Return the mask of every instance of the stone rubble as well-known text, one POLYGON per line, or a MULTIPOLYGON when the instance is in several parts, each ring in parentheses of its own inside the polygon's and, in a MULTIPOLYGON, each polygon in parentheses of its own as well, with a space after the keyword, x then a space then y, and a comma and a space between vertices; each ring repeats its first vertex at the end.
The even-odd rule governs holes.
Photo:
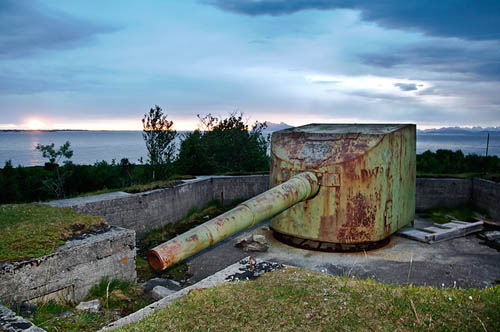
POLYGON ((487 231, 482 234, 485 239, 489 241, 494 241, 492 240, 500 239, 500 231, 487 231))
POLYGON ((13 332, 45 332, 44 329, 39 328, 30 322, 21 317, 16 315, 15 313, 4 306, 0 305, 0 331, 13 332))
POLYGON ((97 300, 93 300, 84 302, 80 302, 76 308, 77 310, 82 311, 87 311, 96 313, 99 312, 100 306, 99 300, 95 299, 97 300))
POLYGON ((268 250, 269 246, 268 242, 265 236, 264 235, 256 234, 251 234, 247 236, 246 236, 235 244, 235 247, 240 248, 241 248, 246 252, 265 252, 268 250))
POLYGON ((159 300, 163 298, 172 294, 176 293, 176 291, 174 290, 169 289, 165 287, 158 285, 153 288, 151 292, 151 295, 154 300, 159 300))
POLYGON ((141 285, 145 292, 150 292, 156 286, 162 286, 169 289, 176 291, 180 290, 182 288, 179 282, 178 282, 174 280, 163 278, 154 278, 147 281, 142 284, 141 285))

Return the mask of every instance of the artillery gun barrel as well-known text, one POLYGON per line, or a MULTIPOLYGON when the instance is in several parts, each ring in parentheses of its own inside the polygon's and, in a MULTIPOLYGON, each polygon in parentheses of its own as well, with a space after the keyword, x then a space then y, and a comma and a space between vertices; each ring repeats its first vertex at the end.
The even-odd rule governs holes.
POLYGON ((304 172, 294 176, 287 181, 270 189, 265 192, 238 205, 233 209, 166 242, 148 251, 147 256, 150 264, 156 271, 161 271, 222 240, 246 228, 250 227, 287 209, 294 204, 308 199, 316 195, 319 190, 319 184, 316 175, 311 172, 304 172))

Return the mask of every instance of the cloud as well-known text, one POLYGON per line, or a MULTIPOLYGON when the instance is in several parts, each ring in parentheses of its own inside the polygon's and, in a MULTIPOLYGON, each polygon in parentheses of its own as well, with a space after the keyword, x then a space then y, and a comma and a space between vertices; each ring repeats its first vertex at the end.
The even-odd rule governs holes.
POLYGON ((113 32, 117 28, 115 27, 89 22, 59 11, 48 8, 38 1, 2 0, 0 3, 0 58, 15 58, 23 56, 28 56, 43 50, 63 49, 75 47, 79 45, 83 42, 87 42, 100 33, 113 32))
POLYGON ((225 11, 251 16, 266 15, 276 16, 293 14, 305 10, 325 10, 348 9, 360 11, 363 20, 374 22, 384 27, 398 29, 419 31, 433 36, 456 37, 474 40, 485 40, 500 39, 500 0, 484 0, 471 2, 452 0, 437 0, 405 1, 395 0, 377 1, 355 0, 351 1, 329 0, 201 0, 225 11))
POLYGON ((393 85, 396 87, 400 88, 403 91, 413 91, 418 90, 417 85, 418 84, 412 83, 394 83, 393 85))
POLYGON ((452 74, 456 76, 455 79, 470 81, 500 81, 500 42, 496 41, 471 41, 465 42, 449 41, 441 39, 418 43, 414 45, 380 51, 376 53, 365 53, 357 55, 363 63, 372 66, 386 69, 408 67, 422 71, 452 74))

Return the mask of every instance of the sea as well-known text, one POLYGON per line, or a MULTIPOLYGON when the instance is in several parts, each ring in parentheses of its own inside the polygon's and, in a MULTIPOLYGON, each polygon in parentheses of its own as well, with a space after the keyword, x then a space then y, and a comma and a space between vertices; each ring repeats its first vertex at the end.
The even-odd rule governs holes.
MULTIPOLYGON (((141 160, 146 161, 147 152, 141 131, 69 131, 0 131, 0 167, 4 167, 6 161, 10 160, 14 166, 33 166, 42 165, 47 161, 36 148, 37 144, 45 145, 54 143, 56 148, 69 141, 74 152, 71 161, 76 164, 93 164, 103 160, 110 163, 114 160, 118 164, 122 158, 126 158, 132 163, 137 163, 141 160)), ((460 150, 466 154, 472 154, 485 155, 487 137, 486 133, 468 134, 451 134, 417 133, 417 153, 421 153, 427 150, 434 151, 439 149, 460 150)), ((500 135, 490 135, 488 155, 500 156, 500 135)), ((180 143, 179 137, 176 141, 178 147, 180 143)))

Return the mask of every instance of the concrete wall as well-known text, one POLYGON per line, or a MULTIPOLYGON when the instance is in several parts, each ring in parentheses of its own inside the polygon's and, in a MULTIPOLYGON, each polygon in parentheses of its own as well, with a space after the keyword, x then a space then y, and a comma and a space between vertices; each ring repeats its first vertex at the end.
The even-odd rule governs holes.
POLYGON ((416 210, 421 211, 435 207, 447 207, 451 208, 466 204, 471 204, 475 207, 485 212, 494 220, 500 221, 500 184, 492 181, 477 178, 469 179, 437 178, 417 178, 416 193, 416 210))
POLYGON ((187 182, 173 188, 157 190, 136 194, 124 194, 100 195, 93 198, 82 198, 57 201, 48 204, 55 206, 69 206, 79 213, 104 217, 108 224, 135 230, 138 238, 142 237, 150 230, 181 219, 193 208, 201 208, 214 199, 223 200, 225 204, 235 200, 243 200, 254 196, 268 189, 269 175, 252 175, 250 176, 221 176, 209 177, 187 182))
POLYGON ((474 206, 488 213, 488 214, 493 220, 500 221, 500 184, 492 181, 482 179, 474 178, 472 181, 472 197, 474 206))
MULTIPOLYGON (((71 206, 76 212, 93 215, 103 216, 109 224, 135 230, 138 238, 142 237, 150 230, 178 220, 186 215, 190 209, 202 207, 212 200, 216 199, 222 201, 226 204, 232 201, 248 199, 268 189, 269 183, 269 175, 254 175, 250 176, 217 176, 204 178, 189 182, 170 189, 156 190, 139 194, 114 193, 84 198, 63 200, 49 203, 55 206, 71 206)), ((495 201, 500 201, 499 190, 500 185, 489 181, 473 179, 433 178, 417 178, 416 187, 416 211, 421 211, 439 206, 452 208, 461 205, 472 203, 484 210, 488 211, 493 218, 500 219, 500 213, 496 207, 495 201)))
POLYGON ((472 179, 438 178, 417 178, 416 187, 416 211, 421 211, 436 207, 444 207, 451 208, 470 203, 472 203, 472 179))
POLYGON ((0 301, 5 304, 27 301, 66 300, 77 302, 84 298, 92 286, 105 276, 111 279, 117 279, 129 281, 135 281, 136 277, 135 262, 135 233, 130 230, 119 228, 111 228, 96 234, 88 234, 76 239, 69 241, 54 253, 49 255, 21 262, 5 263, 0 266, 0 301))
POLYGON ((238 200, 245 200, 255 196, 269 189, 269 175, 255 175, 251 176, 238 176, 216 177, 212 178, 212 185, 213 199, 221 201, 224 204, 229 204, 238 200))

